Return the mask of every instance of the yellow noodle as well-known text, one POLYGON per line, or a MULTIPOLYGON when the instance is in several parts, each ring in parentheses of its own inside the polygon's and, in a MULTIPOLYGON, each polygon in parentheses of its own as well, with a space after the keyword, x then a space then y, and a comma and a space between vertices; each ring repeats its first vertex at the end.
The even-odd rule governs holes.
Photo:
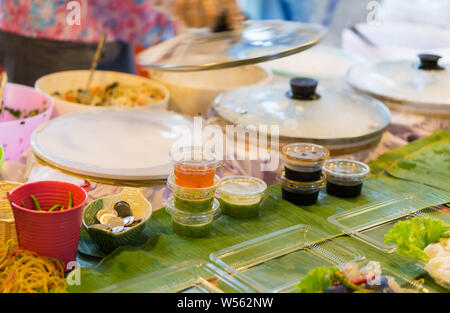
POLYGON ((11 292, 11 293, 66 292, 67 285, 64 276, 64 270, 62 262, 54 258, 39 256, 37 253, 12 247, 12 240, 5 243, 0 243, 0 292, 6 293, 11 292))

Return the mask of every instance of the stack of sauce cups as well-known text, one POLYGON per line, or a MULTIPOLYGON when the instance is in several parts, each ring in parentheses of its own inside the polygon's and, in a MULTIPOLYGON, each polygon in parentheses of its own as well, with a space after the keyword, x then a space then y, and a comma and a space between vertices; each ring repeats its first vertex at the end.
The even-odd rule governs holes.
POLYGON ((173 229, 176 234, 187 237, 203 237, 209 235, 211 231, 211 226, 214 220, 220 213, 220 208, 219 203, 215 197, 216 190, 220 183, 220 179, 216 174, 216 169, 222 165, 222 158, 217 154, 204 151, 202 147, 188 146, 183 146, 171 152, 169 157, 174 169, 173 174, 168 177, 167 184, 173 193, 166 203, 166 211, 172 216, 173 229))
POLYGON ((326 174, 322 169, 325 161, 330 156, 330 152, 325 148, 318 145, 306 143, 294 143, 282 147, 281 156, 285 164, 284 170, 280 176, 280 180, 282 188, 282 198, 296 205, 301 206, 312 205, 316 203, 319 195, 320 188, 324 186, 326 179, 326 174))

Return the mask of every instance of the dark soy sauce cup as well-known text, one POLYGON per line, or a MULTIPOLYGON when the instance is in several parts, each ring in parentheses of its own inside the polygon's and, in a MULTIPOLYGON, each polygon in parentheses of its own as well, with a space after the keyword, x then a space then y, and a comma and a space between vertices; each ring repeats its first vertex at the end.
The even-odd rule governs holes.
POLYGON ((321 176, 319 180, 314 181, 310 182, 300 182, 291 180, 286 177, 284 171, 280 177, 281 186, 282 190, 282 198, 298 206, 306 206, 315 204, 317 201, 320 189, 324 186, 326 179, 326 174, 323 172, 321 172, 321 176))
POLYGON ((283 147, 281 151, 281 156, 285 164, 285 178, 289 180, 300 182, 312 182, 320 180, 322 176, 322 168, 325 161, 330 155, 329 151, 325 148, 319 145, 304 143, 293 143, 283 147))
POLYGON ((327 185, 326 189, 328 194, 342 198, 351 198, 359 196, 361 193, 364 180, 370 172, 369 166, 364 163, 358 161, 343 159, 334 159, 330 160, 327 160, 324 165, 324 170, 327 174, 327 185))

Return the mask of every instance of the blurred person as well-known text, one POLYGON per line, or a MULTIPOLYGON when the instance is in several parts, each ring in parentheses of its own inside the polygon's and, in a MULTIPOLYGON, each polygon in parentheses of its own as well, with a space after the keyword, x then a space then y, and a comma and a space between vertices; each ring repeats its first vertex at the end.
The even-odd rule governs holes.
POLYGON ((98 43, 103 34, 107 34, 107 40, 97 69, 118 71, 131 73, 135 72, 133 45, 150 46, 170 37, 174 32, 173 20, 179 20, 188 27, 212 27, 222 13, 226 11, 229 25, 235 26, 241 18, 240 12, 235 0, 80 0, 76 1, 56 0, 1 0, 0 5, 0 66, 8 73, 9 81, 33 86, 38 78, 49 73, 66 70, 89 69, 98 43))
POLYGON ((401 22, 414 23, 427 24, 440 27, 450 28, 450 0, 381 0, 380 13, 381 20, 384 22, 401 22))
POLYGON ((320 23, 326 26, 329 26, 332 20, 335 11, 340 1, 338 0, 262 0, 258 1, 246 0, 240 0, 241 5, 248 14, 250 16, 255 19, 279 19, 304 22, 305 23, 320 23))

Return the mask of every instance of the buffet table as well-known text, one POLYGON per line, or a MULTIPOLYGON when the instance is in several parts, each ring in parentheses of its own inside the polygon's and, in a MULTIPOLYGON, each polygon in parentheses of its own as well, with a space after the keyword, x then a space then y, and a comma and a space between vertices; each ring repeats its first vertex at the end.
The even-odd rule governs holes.
MULTIPOLYGON (((56 264, 57 291, 84 292, 444 292, 450 290, 437 271, 447 269, 427 267, 433 258, 424 252, 427 248, 445 250, 446 263, 450 254, 450 118, 441 112, 448 113, 448 98, 441 92, 448 79, 449 65, 439 64, 439 55, 420 54, 417 60, 371 63, 334 48, 319 46, 303 62, 314 61, 311 75, 300 72, 308 67, 299 64, 291 74, 290 58, 280 59, 281 69, 272 63, 261 66, 254 64, 303 51, 318 43, 326 34, 323 26, 277 21, 248 21, 245 29, 226 33, 188 32, 140 53, 140 64, 148 67, 151 79, 97 70, 95 87, 83 90, 89 71, 60 72, 44 76, 28 92, 46 99, 38 101, 41 107, 30 112, 22 111, 22 87, 9 84, 16 91, 7 93, 9 126, 29 132, 2 141, 8 158, 1 167, 0 178, 5 188, 1 209, 9 215, 0 221, 9 228, 0 251, 13 258, 17 242, 25 255, 56 264), (244 131, 254 125, 276 125, 280 134, 278 169, 261 171, 262 160, 223 160, 217 151, 205 157, 207 135, 200 129, 201 148, 194 137, 198 120, 204 125, 231 125, 244 131), (335 275, 325 288, 308 288, 308 277, 325 267, 335 275), (419 239, 415 241, 407 237, 414 231, 419 239), (266 37, 246 36, 246 31, 266 37), (356 70, 357 75, 351 81, 348 75, 356 70), (186 146, 173 148, 177 140, 186 146), (122 95, 128 90, 136 99, 122 95), (356 266, 356 274, 347 269, 356 266), (191 118, 202 114, 203 119, 191 118)), ((250 151, 249 140, 240 146, 239 155, 250 151)), ((2 290, 11 280, 3 272, 2 290)), ((273 135, 267 129, 257 135, 273 135)))
MULTIPOLYGON (((363 196, 356 199, 347 200, 321 195, 317 205, 301 209, 281 199, 280 190, 275 173, 262 174, 258 169, 256 162, 234 161, 227 161, 219 173, 224 176, 237 174, 259 176, 271 185, 262 204, 262 215, 256 219, 246 220, 238 220, 224 216, 214 225, 214 236, 201 239, 186 239, 173 234, 170 217, 164 210, 160 210, 169 192, 165 186, 145 187, 145 195, 150 201, 156 211, 142 235, 130 246, 121 247, 108 256, 101 251, 85 231, 82 231, 79 247, 78 261, 83 268, 82 273, 83 283, 79 286, 71 286, 69 290, 75 292, 92 292, 136 276, 174 266, 192 259, 207 262, 210 254, 238 243, 300 224, 314 227, 333 237, 347 247, 352 247, 367 257, 380 261, 384 267, 395 269, 411 277, 423 274, 410 259, 394 254, 388 255, 353 238, 346 236, 334 225, 326 222, 327 218, 346 209, 386 199, 407 193, 432 195, 436 192, 444 198, 450 195, 449 177, 444 168, 449 154, 444 152, 429 161, 425 166, 428 174, 417 172, 412 168, 407 171, 394 164, 400 159, 407 159, 409 155, 428 153, 437 147, 445 150, 450 140, 450 133, 440 130, 420 140, 415 140, 432 132, 433 128, 448 128, 448 122, 415 116, 408 116, 394 113, 394 122, 389 128, 378 145, 369 151, 362 151, 349 157, 371 162, 372 176, 365 184, 363 196)), ((25 176, 19 177, 10 174, 25 173, 27 165, 47 179, 54 177, 60 179, 62 174, 37 164, 30 151, 21 158, 27 163, 6 163, 2 175, 5 180, 25 180, 25 176)), ((89 196, 91 201, 97 198, 118 193, 122 187, 93 182, 89 196)), ((285 271, 302 271, 302 264, 280 265, 278 270, 268 274, 283 277, 285 271)), ((433 291, 445 291, 428 279, 425 285, 433 291)), ((256 281, 269 275, 263 270, 260 276, 257 269, 252 272, 256 281)), ((78 178, 67 178, 77 183, 78 178)))

